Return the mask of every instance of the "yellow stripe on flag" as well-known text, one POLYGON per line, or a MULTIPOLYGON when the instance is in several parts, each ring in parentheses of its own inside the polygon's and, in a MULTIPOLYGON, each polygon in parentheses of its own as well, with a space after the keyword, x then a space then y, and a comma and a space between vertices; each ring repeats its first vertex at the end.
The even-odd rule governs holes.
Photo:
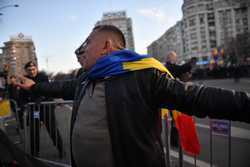
POLYGON ((145 58, 137 61, 129 62, 124 62, 123 65, 123 69, 126 70, 133 71, 145 69, 150 68, 155 68, 159 70, 160 71, 165 72, 172 78, 174 78, 167 68, 160 62, 154 58, 150 57, 151 58, 145 58))
POLYGON ((161 115, 162 119, 166 119, 164 118, 168 117, 169 110, 165 108, 162 108, 161 111, 161 115))

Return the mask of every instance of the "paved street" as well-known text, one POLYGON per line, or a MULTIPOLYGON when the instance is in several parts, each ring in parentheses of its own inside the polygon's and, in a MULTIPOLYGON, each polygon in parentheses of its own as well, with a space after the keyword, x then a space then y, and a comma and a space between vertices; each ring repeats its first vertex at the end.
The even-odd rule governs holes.
MULTIPOLYGON (((56 114, 58 125, 64 141, 65 158, 61 161, 58 157, 58 154, 56 149, 53 145, 43 125, 41 127, 41 149, 40 154, 41 158, 53 160, 67 164, 69 163, 69 130, 71 110, 71 106, 67 105, 61 105, 56 108, 56 114)), ((231 132, 232 137, 231 140, 231 166, 244 167, 250 166, 250 161, 249 157, 250 153, 250 125, 242 123, 237 122, 233 122, 231 132)), ((198 167, 199 166, 205 167, 210 165, 210 158, 209 154, 210 148, 210 140, 209 119, 196 119, 198 132, 202 148, 201 149, 201 153, 196 162, 198 167)), ((213 135, 213 145, 212 149, 213 165, 216 166, 224 167, 228 166, 229 161, 228 146, 228 137, 219 135, 213 135)), ((230 89, 243 90, 250 92, 250 79, 241 79, 240 83, 236 83, 231 79, 229 80, 220 80, 198 81, 196 82, 202 83, 206 85, 226 88, 230 89)), ((170 151, 172 166, 178 166, 178 150, 172 150, 170 151)), ((184 154, 184 166, 186 167, 193 166, 194 162, 194 158, 184 154)), ((9 128, 8 132, 11 132, 13 141, 17 141, 19 137, 14 135, 13 129, 9 128)), ((29 144, 25 146, 29 151, 29 144)), ((29 139, 27 136, 26 142, 29 143, 29 139)), ((23 147, 23 144, 18 146, 23 147)))

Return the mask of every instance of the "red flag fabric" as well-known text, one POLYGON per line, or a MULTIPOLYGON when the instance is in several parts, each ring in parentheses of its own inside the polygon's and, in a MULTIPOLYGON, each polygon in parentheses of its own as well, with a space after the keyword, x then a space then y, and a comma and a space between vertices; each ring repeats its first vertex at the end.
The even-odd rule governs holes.
POLYGON ((192 117, 185 114, 181 113, 177 111, 173 111, 173 115, 177 129, 178 129, 181 145, 184 151, 185 151, 189 154, 193 155, 194 156, 199 155, 200 151, 200 145, 198 137, 196 130, 195 123, 192 117))

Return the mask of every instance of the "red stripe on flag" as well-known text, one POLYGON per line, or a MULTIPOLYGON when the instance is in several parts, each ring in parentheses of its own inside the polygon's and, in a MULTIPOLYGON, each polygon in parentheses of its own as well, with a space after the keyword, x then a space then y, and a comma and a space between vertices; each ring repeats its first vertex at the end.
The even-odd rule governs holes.
POLYGON ((180 115, 179 113, 175 119, 176 126, 178 130, 180 138, 182 149, 183 147, 183 150, 192 155, 199 155, 200 151, 200 145, 198 137, 196 130, 195 123, 192 117, 182 113, 180 115))

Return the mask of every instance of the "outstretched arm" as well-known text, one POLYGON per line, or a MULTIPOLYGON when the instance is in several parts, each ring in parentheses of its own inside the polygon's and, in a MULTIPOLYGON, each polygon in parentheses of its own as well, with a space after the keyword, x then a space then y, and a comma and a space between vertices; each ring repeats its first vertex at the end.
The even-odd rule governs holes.
POLYGON ((16 85, 23 89, 32 91, 32 93, 33 93, 44 96, 56 98, 60 98, 73 99, 77 83, 77 80, 58 81, 50 82, 44 82, 36 83, 32 80, 29 79, 25 77, 22 77, 20 78, 22 82, 16 85))
POLYGON ((167 78, 166 74, 165 74, 158 71, 154 73, 154 81, 153 96, 157 101, 158 105, 163 104, 167 105, 169 108, 176 109, 187 114, 192 115, 199 117, 207 117, 221 119, 226 119, 236 121, 240 121, 250 123, 250 97, 248 93, 231 90, 221 89, 223 88, 206 87, 202 85, 197 85, 188 83, 184 83, 176 80, 167 78))

